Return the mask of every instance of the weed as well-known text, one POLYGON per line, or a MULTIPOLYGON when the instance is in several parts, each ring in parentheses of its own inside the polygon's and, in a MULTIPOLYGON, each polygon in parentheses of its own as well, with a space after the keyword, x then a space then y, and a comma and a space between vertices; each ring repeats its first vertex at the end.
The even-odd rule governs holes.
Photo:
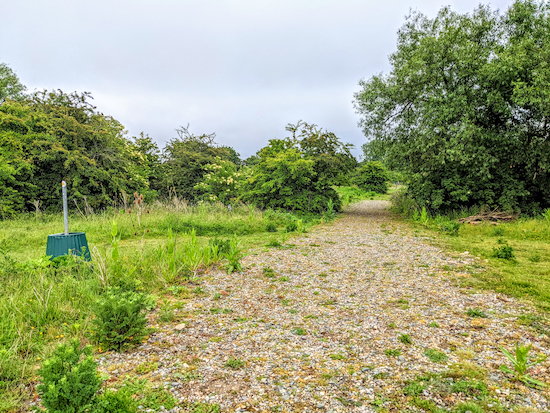
POLYGON ((453 363, 449 368, 443 375, 444 377, 459 378, 467 378, 480 380, 484 380, 487 376, 487 370, 473 363, 465 361, 461 361, 463 362, 453 363))
POLYGON ((436 322, 432 322, 428 325, 433 328, 438 328, 440 327, 438 323, 436 322))
POLYGON ((305 329, 297 327, 292 330, 292 333, 299 336, 302 336, 307 334, 307 331, 305 329))
POLYGON ((268 247, 272 247, 277 248, 282 247, 282 245, 279 241, 275 240, 271 240, 265 245, 268 247))
POLYGON ((505 231, 504 230, 502 227, 495 227, 492 232, 492 235, 495 236, 503 236, 505 231))
POLYGON ((175 313, 174 312, 174 306, 169 302, 165 299, 162 304, 160 308, 159 321, 164 322, 173 322, 176 317, 175 313))
POLYGON ((510 260, 515 258, 512 247, 507 244, 497 248, 493 248, 493 252, 492 256, 496 258, 505 259, 510 260))
POLYGON ((397 328, 397 327, 396 323, 392 322, 391 321, 388 325, 389 328, 393 329, 397 328))
POLYGON ((298 230, 298 226, 297 222, 293 221, 286 225, 286 231, 287 233, 294 232, 298 230))
POLYGON ((111 389, 106 389, 103 394, 99 395, 95 399, 94 413, 136 413, 137 411, 138 403, 133 399, 132 394, 123 387, 116 392, 111 389))
POLYGON ((340 354, 331 354, 329 357, 333 360, 344 360, 347 358, 344 355, 340 354))
POLYGON ((545 387, 547 386, 546 384, 530 377, 527 371, 529 368, 546 360, 547 356, 543 356, 529 362, 528 358, 528 354, 533 344, 525 345, 520 345, 516 342, 515 349, 515 357, 507 350, 500 346, 501 350, 512 364, 513 370, 504 365, 499 366, 501 371, 508 374, 513 374, 515 379, 529 385, 537 385, 545 387))
POLYGON ((159 363, 155 361, 151 361, 149 362, 145 362, 139 365, 135 368, 135 372, 138 374, 145 374, 149 373, 158 369, 159 365, 159 363))
POLYGON ((188 404, 184 406, 188 412, 193 413, 221 413, 221 409, 219 405, 218 404, 214 404, 199 402, 195 402, 197 403, 188 403, 188 404))
POLYGON ((537 263, 541 261, 541 256, 539 252, 535 252, 530 256, 528 257, 529 261, 534 262, 532 263, 537 263))
POLYGON ((275 271, 270 267, 268 266, 263 268, 263 272, 264 276, 270 278, 274 278, 276 275, 275 271))
POLYGON ((442 363, 447 361, 448 360, 448 356, 443 352, 439 351, 435 349, 427 349, 424 353, 425 356, 429 358, 431 362, 438 363, 442 363))
POLYGON ((242 266, 239 260, 244 257, 244 254, 242 248, 240 248, 240 242, 235 235, 231 240, 230 244, 229 251, 225 256, 228 262, 226 265, 227 272, 230 274, 236 271, 242 271, 242 266))
POLYGON ((473 402, 464 402, 466 403, 461 403, 457 405, 453 408, 452 413, 484 413, 485 411, 484 409, 477 404, 473 402))
POLYGON ((213 296, 213 300, 220 300, 221 298, 221 293, 215 293, 213 296))
POLYGON ((468 309, 466 313, 468 316, 476 318, 487 318, 488 316, 481 310, 477 308, 473 308, 475 309, 468 309))
POLYGON ((224 365, 224 366, 232 369, 235 370, 242 368, 244 366, 244 362, 242 360, 235 358, 231 357, 224 365))
POLYGON ((399 357, 402 353, 400 350, 396 349, 386 349, 384 352, 386 356, 391 357, 399 357))
POLYGON ((398 338, 398 339, 401 343, 409 345, 412 344, 412 340, 409 334, 401 334, 398 338))
POLYGON ((230 309, 215 308, 211 308, 210 311, 210 313, 215 314, 231 314, 233 311, 230 309))
POLYGON ((282 277, 281 278, 280 276, 279 281, 283 282, 287 282, 290 281, 290 278, 289 278, 285 276, 282 277))

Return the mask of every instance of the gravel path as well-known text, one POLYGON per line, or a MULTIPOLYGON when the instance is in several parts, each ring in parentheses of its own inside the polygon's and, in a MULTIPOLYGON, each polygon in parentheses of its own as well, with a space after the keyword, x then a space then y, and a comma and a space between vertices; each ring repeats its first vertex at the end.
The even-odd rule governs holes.
MULTIPOLYGON (((466 252, 452 257, 429 244, 426 239, 414 237, 410 227, 391 218, 385 201, 366 201, 352 206, 342 218, 301 236, 288 239, 286 248, 259 247, 243 260, 244 272, 227 276, 221 269, 205 274, 201 283, 202 291, 183 300, 183 308, 177 313, 181 323, 159 324, 159 330, 143 346, 125 354, 108 354, 100 360, 103 369, 115 380, 127 374, 136 375, 135 367, 147 361, 158 361, 158 368, 143 375, 160 386, 166 386, 181 401, 218 403, 223 411, 340 412, 373 412, 383 408, 394 411, 424 411, 411 406, 412 396, 402 392, 408 381, 425 372, 445 372, 456 362, 472 363, 487 370, 486 385, 496 407, 500 402, 507 412, 514 405, 527 406, 550 412, 548 392, 526 387, 510 380, 497 367, 506 362, 498 345, 511 349, 516 341, 532 341, 535 352, 550 353, 544 337, 516 322, 517 316, 530 310, 523 304, 497 293, 468 291, 457 286, 456 278, 469 276, 476 266, 476 260, 466 252), (439 350, 440 362, 432 362, 424 353, 428 350, 439 350), (486 314, 487 318, 467 316, 468 309, 477 309, 486 314)), ((419 395, 447 409, 461 401, 475 400, 476 392, 434 392, 427 387, 419 395)), ((547 360, 532 373, 539 380, 549 380, 550 365, 547 360)))

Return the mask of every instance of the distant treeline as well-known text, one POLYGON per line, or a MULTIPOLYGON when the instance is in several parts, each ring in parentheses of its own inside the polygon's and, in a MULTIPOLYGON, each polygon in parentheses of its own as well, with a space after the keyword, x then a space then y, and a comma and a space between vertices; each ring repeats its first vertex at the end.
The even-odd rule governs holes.
MULTIPOLYGON (((0 88, 0 218, 4 219, 28 211, 59 211, 61 203, 61 180, 67 181, 70 195, 70 207, 97 210, 124 205, 126 200, 134 201, 133 193, 142 194, 148 202, 177 196, 192 201, 207 200, 228 203, 239 201, 249 202, 260 207, 315 212, 326 210, 328 204, 339 210, 340 200, 332 185, 350 182, 358 172, 356 160, 349 151, 352 145, 344 143, 332 133, 301 121, 286 128, 290 136, 283 139, 273 139, 255 155, 243 161, 233 148, 217 145, 214 134, 193 135, 186 126, 176 130, 174 137, 161 151, 153 139, 145 134, 129 138, 120 122, 99 112, 90 102, 91 97, 88 93, 40 92, 27 95, 14 73, 5 65, 0 65, 0 79, 4 79, 4 86, 0 88)), ((378 181, 387 179, 384 168, 375 164, 368 170, 370 175, 379 168, 378 181)), ((357 181, 365 187, 365 179, 357 181)))

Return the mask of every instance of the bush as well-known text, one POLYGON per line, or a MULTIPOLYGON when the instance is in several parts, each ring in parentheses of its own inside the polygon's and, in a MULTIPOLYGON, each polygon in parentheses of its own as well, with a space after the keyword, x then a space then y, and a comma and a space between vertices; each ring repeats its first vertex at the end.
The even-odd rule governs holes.
POLYGON ((69 345, 60 345, 54 352, 53 357, 43 363, 38 372, 42 378, 42 382, 37 388, 42 400, 42 404, 49 412, 62 413, 78 413, 83 412, 92 407, 93 399, 100 387, 102 382, 97 373, 97 364, 94 360, 89 346, 79 350, 80 342, 75 340, 69 345))
POLYGON ((388 183, 389 177, 388 172, 381 162, 372 161, 356 168, 355 175, 352 181, 360 188, 366 191, 371 191, 383 194, 387 193, 388 189, 388 183))
POLYGON ((148 305, 147 295, 130 291, 123 291, 118 288, 110 288, 99 301, 95 309, 95 313, 96 317, 93 321, 94 325, 94 339, 99 343, 100 347, 109 350, 121 351, 130 345, 139 343, 147 333, 145 327, 147 322, 144 311, 148 305))

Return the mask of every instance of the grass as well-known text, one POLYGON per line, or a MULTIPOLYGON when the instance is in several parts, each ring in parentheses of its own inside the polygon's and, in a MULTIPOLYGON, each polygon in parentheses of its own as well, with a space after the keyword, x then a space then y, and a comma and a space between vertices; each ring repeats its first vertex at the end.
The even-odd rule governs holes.
POLYGON ((496 225, 485 223, 479 225, 457 224, 456 219, 475 213, 475 211, 464 211, 445 216, 428 216, 424 223, 420 222, 420 217, 414 224, 420 235, 431 235, 435 243, 450 250, 460 252, 468 251, 471 256, 479 257, 483 260, 468 270, 470 277, 463 277, 460 281, 463 285, 476 288, 489 289, 531 302, 547 316, 550 316, 550 221, 544 217, 521 217, 515 221, 496 225), (448 221, 459 225, 454 235, 446 230, 448 221))
POLYGON ((356 186, 344 186, 334 187, 338 193, 342 201, 342 205, 346 206, 353 203, 365 200, 390 200, 393 194, 399 190, 399 186, 390 185, 388 193, 384 194, 380 194, 375 192, 370 191, 366 191, 356 186))
MULTIPOLYGON (((282 230, 291 223, 299 222, 302 230, 322 220, 320 216, 308 215, 298 216, 287 213, 260 210, 244 205, 236 205, 230 213, 223 205, 205 203, 193 206, 177 200, 169 205, 153 205, 143 208, 138 216, 136 210, 117 209, 88 216, 70 216, 70 231, 85 231, 92 254, 92 260, 89 264, 76 257, 66 257, 52 262, 45 257, 47 235, 63 231, 63 219, 61 215, 30 215, 2 222, 0 226, 0 334, 0 411, 16 410, 32 395, 27 391, 37 379, 35 368, 49 356, 58 343, 76 337, 85 345, 89 340, 94 306, 108 286, 118 286, 124 289, 154 294, 160 322, 178 322, 175 308, 167 298, 186 299, 206 294, 200 283, 200 274, 211 266, 222 266, 231 250, 238 255, 250 247, 266 244, 272 235, 266 228, 282 230)), ((232 312, 226 308, 211 308, 208 313, 223 315, 232 312)), ((151 364, 139 367, 142 374, 155 365, 151 364)), ((218 292, 214 299, 222 299, 218 292)))

